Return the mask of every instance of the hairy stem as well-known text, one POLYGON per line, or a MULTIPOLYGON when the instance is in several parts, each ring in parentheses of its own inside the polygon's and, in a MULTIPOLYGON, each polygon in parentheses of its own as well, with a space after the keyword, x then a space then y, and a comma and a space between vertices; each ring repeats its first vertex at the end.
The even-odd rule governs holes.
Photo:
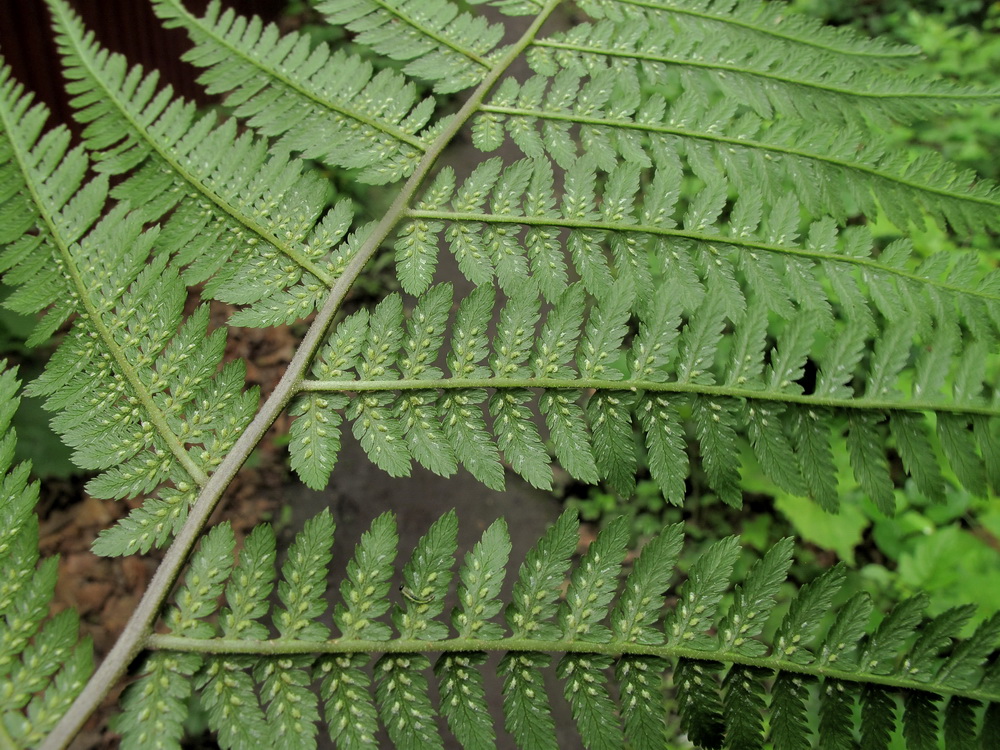
POLYGON ((412 379, 369 381, 335 381, 303 380, 300 387, 300 391, 344 393, 453 390, 493 388, 497 390, 520 389, 532 389, 584 391, 588 390, 691 394, 711 397, 744 399, 752 401, 798 404, 810 407, 848 410, 896 412, 927 412, 1000 417, 1000 409, 986 404, 953 404, 937 401, 899 401, 871 398, 835 398, 815 395, 754 388, 669 381, 665 382, 636 379, 612 380, 581 378, 572 380, 551 378, 503 378, 499 377, 473 378, 452 377, 437 379, 412 379))
POLYGON ((303 654, 352 654, 359 653, 382 654, 389 653, 404 654, 486 652, 575 653, 619 657, 630 655, 675 659, 680 658, 746 666, 864 684, 875 684, 898 689, 920 690, 940 695, 955 695, 986 702, 1000 701, 1000 694, 978 688, 962 690, 893 675, 882 675, 839 669, 815 662, 803 664, 770 656, 756 657, 730 651, 701 650, 672 644, 655 645, 618 641, 603 643, 579 641, 547 641, 514 637, 503 639, 486 640, 471 638, 456 638, 437 641, 398 639, 387 641, 350 640, 306 641, 290 639, 259 641, 240 639, 197 639, 166 635, 151 635, 147 642, 150 649, 218 655, 233 655, 244 654, 275 657, 303 654))
POLYGON ((162 605, 225 490, 250 454, 299 389, 307 367, 355 280, 404 214, 407 205, 441 153, 481 104, 486 95, 506 69, 532 40, 559 0, 549 0, 529 28, 496 64, 488 75, 434 141, 384 216, 337 280, 281 379, 254 419, 204 486, 185 523, 168 550, 142 598, 112 649, 73 704, 42 744, 39 750, 64 750, 145 645, 162 605))

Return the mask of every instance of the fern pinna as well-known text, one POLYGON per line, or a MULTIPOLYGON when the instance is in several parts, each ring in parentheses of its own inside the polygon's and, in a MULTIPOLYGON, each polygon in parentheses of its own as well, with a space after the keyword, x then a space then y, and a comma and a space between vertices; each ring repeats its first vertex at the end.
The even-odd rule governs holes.
MULTIPOLYGON (((550 657, 587 746, 660 745, 680 732, 700 747, 807 747, 888 747, 899 705, 907 745, 968 747, 997 742, 996 617, 971 632, 967 607, 924 619, 921 597, 899 605, 872 630, 867 598, 836 599, 841 567, 802 588, 785 615, 765 625, 791 561, 791 542, 780 542, 726 594, 739 546, 729 539, 704 550, 665 613, 662 607, 682 538, 676 527, 650 541, 617 595, 626 539, 620 521, 602 532, 561 591, 576 541, 574 520, 564 516, 529 556, 511 596, 500 597, 509 546, 505 527, 493 525, 459 571, 458 606, 446 624, 456 519, 446 515, 413 552, 398 597, 389 587, 396 544, 392 519, 380 518, 363 539, 333 614, 339 637, 321 620, 333 519, 318 516, 291 547, 271 606, 276 548, 267 526, 252 533, 234 561, 235 537, 222 525, 205 535, 165 621, 171 635, 151 635, 162 605, 228 484, 282 411, 291 411, 290 465, 309 487, 324 488, 336 466, 344 420, 373 461, 391 475, 407 475, 414 462, 446 477, 463 468, 492 489, 503 487, 508 468, 539 489, 552 487, 554 462, 576 479, 630 496, 644 461, 667 501, 682 504, 693 470, 725 504, 743 504, 742 462, 754 462, 782 490, 811 497, 832 513, 840 504, 834 452, 845 447, 856 482, 886 515, 895 509, 895 455, 923 495, 938 499, 952 476, 977 495, 1000 488, 996 345, 1000 332, 1000 275, 974 253, 925 253, 905 238, 872 232, 860 216, 882 217, 903 233, 932 220, 961 237, 1000 229, 1000 190, 927 151, 902 150, 878 133, 887 126, 995 98, 998 93, 912 78, 906 64, 918 51, 824 27, 759 0, 579 0, 572 26, 553 0, 316 0, 315 13, 350 36, 351 50, 261 22, 213 1, 201 16, 177 0, 149 0, 165 26, 186 31, 207 92, 220 95, 227 115, 200 112, 149 73, 102 48, 66 0, 46 0, 83 142, 62 125, 45 130, 46 111, 0 65, 0 265, 14 311, 42 315, 30 342, 60 341, 44 374, 31 383, 99 498, 142 498, 141 506, 95 541, 95 553, 126 556, 171 543, 163 564, 124 634, 43 746, 64 747, 141 649, 154 649, 118 723, 127 744, 177 746, 189 697, 197 692, 223 747, 314 745, 320 720, 338 745, 371 744, 380 726, 401 745, 438 745, 441 713, 462 745, 489 746, 495 741, 478 676, 487 652, 503 651, 504 725, 520 746, 552 746, 554 719, 535 708, 550 657), (245 384, 243 362, 224 362, 225 327, 209 330, 212 299, 236 306, 227 325, 267 327, 306 319, 309 328, 282 380, 264 402, 245 384), (402 292, 349 315, 343 306, 352 284, 379 251, 392 254, 402 292), (372 222, 327 177, 394 190, 388 210, 372 222), (460 173, 441 156, 466 134, 483 156, 460 173), (439 706, 431 702, 427 652, 443 654, 434 667, 439 706), (472 285, 467 293, 441 277, 446 265, 472 285), (664 673, 676 688, 670 705, 657 698, 664 673)), ((54 663, 5 698, 2 745, 36 745, 88 670, 82 646, 46 690, 54 663)), ((41 583, 31 605, 3 599, 6 674, 26 674, 49 639, 40 625, 47 594, 41 583)), ((20 531, 18 553, 2 560, 13 581, 34 574, 38 539, 20 531)), ((2 510, 28 523, 21 479, 13 479, 2 510)), ((58 624, 63 652, 72 640, 68 614, 58 624)))
POLYGON ((233 567, 234 535, 227 525, 216 527, 203 539, 165 621, 170 632, 152 636, 143 676, 127 691, 119 726, 129 747, 171 746, 180 740, 187 696, 194 685, 207 709, 209 724, 224 746, 243 747, 261 741, 284 747, 315 747, 320 718, 339 747, 372 744, 382 728, 397 747, 443 747, 437 714, 464 747, 495 748, 498 735, 485 705, 483 671, 494 668, 503 681, 503 727, 520 747, 555 747, 555 729, 540 669, 558 653, 556 672, 585 747, 667 747, 668 727, 678 723, 698 747, 765 747, 765 710, 771 715, 767 739, 777 747, 808 747, 816 734, 822 747, 853 747, 856 727, 866 747, 878 747, 899 720, 913 746, 934 748, 940 731, 950 747, 972 747, 980 736, 988 747, 998 736, 1000 685, 996 664, 985 665, 1000 635, 1000 614, 984 621, 967 640, 955 640, 974 607, 958 607, 929 620, 924 595, 903 602, 871 629, 872 603, 865 593, 854 595, 828 616, 846 573, 839 565, 799 590, 767 639, 761 638, 792 563, 793 540, 784 538, 752 566, 722 606, 741 547, 731 537, 704 548, 679 588, 670 588, 684 535, 681 525, 670 526, 646 544, 620 585, 629 532, 622 517, 603 530, 575 566, 570 565, 580 536, 574 515, 565 513, 527 554, 509 596, 500 597, 512 544, 503 518, 491 525, 454 573, 458 517, 451 512, 434 523, 403 566, 400 592, 392 596, 398 541, 394 516, 379 516, 357 546, 332 612, 336 635, 318 619, 328 608, 324 591, 334 523, 326 512, 308 522, 288 551, 274 603, 275 534, 266 524, 252 532, 233 567), (675 703, 670 710, 659 697, 663 672, 670 672, 675 703), (432 668, 440 705, 429 700, 427 653, 438 653, 432 668), (487 663, 490 652, 500 652, 500 661, 487 663), (223 592, 226 606, 213 618, 223 592), (503 609, 506 628, 495 620, 503 609))

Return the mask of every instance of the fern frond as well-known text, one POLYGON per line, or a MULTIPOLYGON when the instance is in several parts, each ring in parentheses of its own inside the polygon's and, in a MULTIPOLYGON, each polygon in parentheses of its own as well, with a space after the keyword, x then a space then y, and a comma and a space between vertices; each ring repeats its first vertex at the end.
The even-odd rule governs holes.
MULTIPOLYGON (((493 296, 485 286, 461 302, 450 324, 451 285, 430 287, 409 316, 404 316, 402 298, 392 294, 371 313, 361 312, 344 320, 318 354, 296 404, 291 446, 293 467, 310 486, 323 487, 335 462, 344 407, 358 439, 375 463, 392 475, 407 474, 412 460, 441 475, 453 474, 459 461, 488 486, 498 486, 500 452, 513 469, 536 487, 550 486, 550 451, 573 476, 586 482, 602 477, 622 493, 630 492, 635 470, 631 433, 634 416, 645 434, 651 472, 669 501, 682 503, 689 470, 685 422, 692 422, 709 484, 729 505, 741 504, 737 436, 747 435, 763 470, 788 491, 807 494, 832 511, 839 505, 831 445, 845 430, 855 472, 885 510, 893 509, 885 452, 893 443, 927 497, 939 497, 940 469, 946 461, 971 492, 986 490, 984 460, 995 461, 992 442, 971 429, 974 418, 996 423, 996 409, 980 396, 984 383, 944 395, 937 376, 933 397, 919 390, 928 366, 911 349, 935 337, 940 326, 973 325, 970 305, 946 303, 933 277, 925 280, 883 256, 872 262, 855 233, 842 238, 850 249, 837 256, 820 252, 838 241, 829 223, 812 226, 809 252, 819 262, 785 259, 772 267, 786 274, 786 307, 800 311, 776 327, 774 346, 765 347, 766 326, 752 288, 745 291, 735 275, 745 262, 710 245, 702 282, 705 289, 692 307, 676 303, 685 296, 669 278, 638 299, 630 281, 621 279, 585 312, 585 293, 578 282, 561 293, 537 336, 541 300, 522 290, 502 306, 492 342, 486 336, 493 296), (880 288, 935 304, 935 318, 913 323, 920 310, 879 332, 875 323, 880 288), (862 300, 858 308, 809 296, 835 261, 848 267, 838 281, 862 300), (718 351, 726 325, 747 342, 725 357, 718 351), (823 362, 815 389, 806 391, 804 367, 809 360, 823 362), (925 413, 934 413, 943 456, 938 456, 928 435, 925 413), (819 329, 832 331, 835 343, 816 335, 819 304, 829 316, 819 329), (863 351, 871 357, 868 383, 860 382, 857 369, 863 351), (531 415, 536 409, 546 417, 549 449, 531 415), (835 331, 864 331, 844 350, 835 331), (487 433, 483 407, 488 402, 494 436, 487 433), (450 376, 431 364, 443 357, 449 362, 450 376), (630 326, 639 330, 627 347, 623 342, 630 326), (717 290, 727 283, 734 299, 717 290), (858 261, 865 272, 849 269, 858 261)), ((985 302, 974 281, 956 295, 985 302)), ((999 335, 991 323, 989 341, 999 335)), ((965 345, 981 354, 976 341, 965 345)))
POLYGON ((708 33, 734 36, 738 39, 747 36, 759 38, 770 43, 786 44, 797 52, 806 47, 846 59, 857 58, 867 63, 897 64, 919 54, 919 48, 891 42, 884 38, 868 38, 845 26, 833 28, 803 14, 788 13, 783 5, 757 0, 730 2, 723 0, 584 0, 580 5, 591 17, 618 20, 636 17, 675 24, 685 32, 697 35, 708 33))
POLYGON ((237 135, 233 120, 216 127, 214 115, 196 117, 194 105, 172 97, 170 87, 157 90, 158 74, 145 74, 139 66, 127 68, 125 60, 102 49, 63 0, 49 0, 52 14, 79 120, 87 124, 86 143, 98 160, 95 166, 101 173, 131 175, 111 192, 115 198, 141 207, 146 221, 165 219, 156 249, 175 256, 187 284, 205 283, 203 294, 231 303, 250 306, 234 314, 233 325, 275 325, 306 317, 328 293, 350 258, 349 245, 336 246, 346 237, 353 216, 349 202, 342 200, 324 216, 328 187, 301 162, 268 150, 263 142, 237 135))
POLYGON ((45 409, 58 412, 52 424, 74 450, 73 459, 82 468, 104 472, 88 483, 88 490, 97 497, 118 498, 154 493, 147 502, 99 540, 95 549, 104 554, 124 554, 164 543, 184 521, 188 506, 256 411, 257 392, 243 390, 245 364, 231 363, 218 372, 226 338, 221 330, 208 335, 208 306, 201 306, 182 325, 182 310, 186 297, 185 287, 162 254, 150 261, 157 230, 143 231, 143 217, 122 203, 105 212, 106 178, 99 177, 81 187, 89 161, 80 148, 67 152, 68 132, 62 127, 40 134, 46 114, 7 79, 0 94, 0 141, 10 198, 31 219, 0 257, 7 282, 22 285, 7 303, 25 312, 50 309, 34 335, 47 334, 76 312, 73 327, 47 365, 46 372, 32 383, 30 393, 46 397, 45 409))
POLYGON ((581 75, 592 75, 607 69, 641 71, 642 79, 654 85, 669 84, 673 73, 683 78, 685 90, 716 91, 768 121, 776 115, 794 116, 804 120, 844 121, 856 125, 886 117, 903 121, 954 108, 958 104, 982 103, 998 96, 996 91, 985 91, 908 77, 888 68, 838 64, 825 55, 788 55, 783 47, 763 43, 751 36, 720 33, 711 27, 655 24, 639 18, 620 22, 606 20, 591 24, 580 24, 569 30, 535 41, 527 56, 535 72, 553 76, 560 70, 571 70, 581 75))
POLYGON ((764 120, 731 97, 713 100, 696 77, 682 77, 683 93, 669 104, 644 69, 622 66, 582 69, 578 62, 565 67, 552 63, 541 77, 521 84, 507 78, 479 115, 495 124, 491 138, 481 136, 475 141, 482 151, 497 149, 504 128, 525 155, 533 158, 545 153, 566 169, 580 149, 602 169, 610 173, 621 160, 646 167, 679 158, 710 187, 723 175, 744 192, 759 191, 766 202, 775 203, 792 187, 804 206, 815 216, 828 213, 839 219, 858 213, 874 214, 880 208, 897 226, 924 225, 926 215, 963 233, 982 228, 997 229, 1000 212, 1000 190, 970 172, 960 172, 935 152, 926 149, 916 158, 887 144, 885 138, 855 123, 826 128, 793 117, 764 120))
POLYGON ((264 136, 277 138, 276 147, 299 152, 305 158, 315 158, 329 165, 359 170, 356 179, 373 184, 391 183, 411 174, 432 140, 424 131, 434 111, 434 99, 417 100, 416 86, 399 73, 387 69, 375 74, 371 64, 341 50, 334 51, 324 43, 316 45, 296 31, 281 35, 274 24, 265 24, 257 17, 247 19, 213 1, 202 18, 194 15, 178 0, 155 0, 152 5, 167 27, 182 27, 197 46, 184 57, 193 64, 207 69, 200 79, 210 93, 226 93, 225 101, 241 119, 264 136))
POLYGON ((4 359, 0 364, 0 526, 0 743, 11 748, 35 747, 49 732, 84 686, 93 668, 91 644, 78 635, 78 617, 72 609, 49 617, 57 575, 57 559, 39 560, 39 529, 34 510, 39 498, 39 483, 29 481, 30 463, 12 465, 17 436, 10 423, 19 404, 17 370, 8 368, 4 359))
MULTIPOLYGON (((503 53, 498 47, 504 32, 503 26, 488 23, 485 18, 463 11, 450 0, 323 0, 316 3, 316 8, 332 24, 341 25, 356 33, 353 42, 369 47, 375 52, 394 60, 405 61, 404 74, 434 82, 435 92, 450 93, 464 90, 480 83, 503 53)), ((526 3, 536 13, 542 8, 540 3, 526 3)))
MULTIPOLYGON (((871 601, 862 593, 840 603, 841 567, 799 589, 772 642, 760 634, 771 631, 777 587, 786 586, 792 547, 789 539, 780 543, 749 569, 730 604, 722 607, 741 548, 733 538, 711 545, 698 557, 672 605, 663 609, 684 535, 677 525, 649 542, 622 584, 619 576, 627 534, 622 520, 603 530, 566 580, 578 534, 577 519, 565 513, 527 555, 507 610, 508 631, 496 618, 499 602, 482 611, 483 628, 468 628, 469 619, 441 617, 455 559, 456 518, 451 512, 436 522, 418 544, 403 572, 404 582, 392 620, 398 634, 390 638, 385 615, 393 596, 387 585, 360 591, 357 582, 391 577, 396 543, 394 517, 380 516, 359 546, 337 610, 342 614, 368 601, 371 625, 386 636, 367 641, 338 615, 339 638, 302 639, 287 635, 230 638, 209 620, 210 637, 193 637, 189 628, 148 638, 153 653, 126 709, 137 717, 152 705, 148 696, 162 660, 201 660, 200 675, 214 676, 221 661, 230 665, 230 685, 259 683, 264 695, 278 679, 306 693, 294 708, 298 734, 289 736, 269 723, 258 739, 240 739, 236 715, 212 714, 224 747, 242 748, 263 742, 312 748, 316 731, 314 688, 325 703, 331 738, 348 746, 376 736, 380 721, 397 747, 442 747, 435 716, 439 709, 463 747, 493 747, 497 731, 482 706, 484 666, 491 651, 503 655, 496 669, 503 679, 505 725, 521 748, 555 748, 554 725, 541 671, 558 655, 557 675, 585 747, 662 747, 667 725, 662 683, 670 675, 689 740, 700 747, 763 747, 766 739, 777 747, 839 747, 858 731, 876 745, 901 725, 908 748, 936 747, 940 734, 988 743, 993 739, 990 715, 1000 698, 986 666, 1000 644, 1000 615, 985 620, 970 639, 956 637, 969 608, 925 619, 922 596, 902 603, 871 629, 871 601), (362 667, 376 654, 374 695, 362 667), (818 709, 818 738, 807 712, 818 709), (432 702, 430 680, 437 680, 439 701, 432 702), (441 653, 432 672, 428 652, 441 653)), ((471 581, 484 581, 491 600, 500 587, 509 542, 500 521, 489 528, 458 570, 459 612, 470 613, 471 581)), ((212 569, 225 576, 232 567, 216 560, 217 537, 232 540, 226 527, 205 539, 192 562, 192 571, 212 569)), ((332 527, 325 512, 298 535, 293 549, 330 548, 332 527)), ((326 572, 320 559, 314 581, 286 565, 282 587, 312 598, 323 596, 315 585, 326 572)), ((175 730, 160 746, 177 747, 182 736, 175 730)), ((270 619, 277 627, 285 611, 275 603, 270 619)), ((209 597, 218 587, 198 574, 209 597)), ((176 613, 167 622, 184 622, 176 613)))

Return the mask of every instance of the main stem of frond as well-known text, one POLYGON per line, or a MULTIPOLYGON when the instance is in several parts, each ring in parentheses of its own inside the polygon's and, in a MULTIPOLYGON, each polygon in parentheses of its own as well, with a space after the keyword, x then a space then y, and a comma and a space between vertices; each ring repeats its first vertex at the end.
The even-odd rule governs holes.
POLYGON ((560 1, 548 0, 539 14, 522 36, 497 63, 464 105, 451 119, 431 145, 381 221, 377 225, 335 284, 274 391, 203 488, 184 525, 171 545, 144 595, 114 646, 76 700, 41 746, 39 750, 64 750, 87 720, 145 645, 163 603, 226 488, 268 430, 300 388, 304 374, 353 283, 405 213, 407 205, 431 170, 437 158, 476 111, 502 74, 533 40, 544 22, 560 1))

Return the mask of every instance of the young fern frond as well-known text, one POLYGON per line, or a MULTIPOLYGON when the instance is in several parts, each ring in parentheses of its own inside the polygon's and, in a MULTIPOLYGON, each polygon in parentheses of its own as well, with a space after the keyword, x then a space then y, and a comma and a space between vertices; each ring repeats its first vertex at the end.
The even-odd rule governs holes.
POLYGON ((10 423, 19 404, 17 394, 20 386, 15 369, 8 369, 4 359, 0 364, 0 526, 0 744, 6 747, 34 747, 49 733, 84 686, 93 669, 91 644, 78 635, 78 617, 72 609, 50 617, 49 612, 57 579, 57 561, 54 557, 39 561, 39 526, 34 511, 39 498, 39 482, 29 482, 30 464, 13 464, 16 434, 10 423))
POLYGON ((257 410, 257 390, 244 390, 245 364, 235 361, 218 370, 226 340, 223 329, 208 335, 208 307, 202 306, 183 320, 186 289, 163 254, 150 258, 158 234, 155 228, 143 232, 144 216, 122 204, 106 209, 107 179, 101 176, 85 184, 88 159, 80 147, 67 152, 68 133, 62 126, 41 135, 46 112, 8 79, 0 92, 0 146, 9 204, 22 209, 29 220, 19 227, 20 235, 0 256, 5 282, 22 285, 9 302, 23 313, 51 309, 33 336, 38 341, 76 312, 72 327, 40 376, 30 384, 29 393, 46 398, 45 409, 59 412, 51 424, 74 450, 73 459, 81 468, 103 472, 87 484, 88 491, 100 498, 122 498, 150 494, 150 498, 113 529, 104 532, 94 549, 104 555, 129 554, 165 543, 184 522, 189 505, 257 410))
POLYGON ((845 579, 840 566, 801 588, 784 616, 774 615, 775 597, 791 566, 792 540, 783 540, 750 567, 728 605, 723 603, 741 547, 733 537, 710 545, 701 553, 665 611, 684 534, 680 525, 666 529, 645 546, 623 582, 619 579, 628 537, 622 520, 602 530, 566 581, 579 530, 575 516, 565 513, 528 554, 510 597, 499 598, 511 542, 502 520, 489 527, 458 569, 457 601, 448 619, 445 611, 455 562, 457 517, 451 512, 434 523, 403 568, 399 596, 386 583, 393 576, 397 542, 393 515, 379 516, 357 547, 333 617, 340 635, 333 637, 314 621, 300 630, 290 623, 288 605, 314 618, 327 607, 322 585, 333 539, 333 521, 324 510, 295 538, 269 618, 264 601, 273 579, 273 534, 267 526, 255 530, 232 573, 232 532, 226 524, 212 530, 193 557, 186 584, 165 619, 172 632, 148 638, 154 652, 126 700, 122 726, 144 728, 141 734, 126 733, 124 747, 178 747, 183 706, 171 693, 193 673, 210 705, 209 722, 227 748, 261 743, 314 748, 322 709, 333 741, 348 747, 373 739, 383 726, 397 747, 442 747, 436 712, 465 747, 494 747, 498 730, 483 709, 483 675, 489 652, 503 654, 496 671, 503 678, 505 728, 522 748, 556 747, 551 697, 545 694, 540 670, 557 657, 556 672, 585 747, 664 747, 668 718, 659 696, 664 675, 672 671, 682 724, 697 747, 762 747, 766 738, 780 748, 828 744, 832 715, 840 738, 862 731, 876 748, 900 720, 910 747, 936 746, 940 732, 989 744, 995 739, 1000 683, 987 658, 1000 642, 1000 615, 987 619, 966 639, 958 637, 971 608, 924 617, 925 597, 904 601, 872 629, 870 600, 862 593, 842 602, 836 597, 845 579), (250 714, 268 715, 251 740, 240 723, 246 700, 250 714), (224 585, 230 610, 218 625, 208 618, 224 585), (155 705, 166 711, 154 730, 143 716, 155 705), (374 655, 375 692, 362 668, 374 655), (436 679, 440 698, 436 707, 430 698, 429 679, 436 679), (230 693, 228 711, 219 703, 222 684, 230 693), (505 599, 507 629, 496 619, 505 599), (395 637, 384 614, 391 607, 395 637), (428 654, 438 654, 432 675, 428 654), (773 639, 761 636, 777 625, 773 639), (280 669, 284 683, 271 678, 280 669))

